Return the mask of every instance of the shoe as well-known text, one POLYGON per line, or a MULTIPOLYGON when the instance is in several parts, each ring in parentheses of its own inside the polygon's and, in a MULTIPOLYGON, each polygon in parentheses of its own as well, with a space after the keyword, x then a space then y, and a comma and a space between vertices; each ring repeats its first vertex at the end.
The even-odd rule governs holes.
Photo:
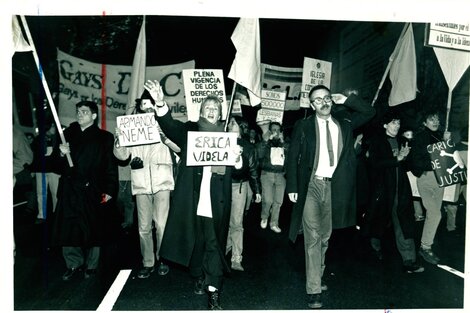
POLYGON ((274 231, 276 233, 281 233, 281 229, 276 225, 274 225, 270 227, 272 231, 274 231))
POLYGON ((409 274, 414 273, 420 273, 424 271, 424 267, 423 267, 419 265, 415 262, 404 262, 403 269, 404 272, 409 274))
POLYGON ((321 290, 323 291, 327 291, 328 290, 328 286, 322 281, 321 282, 321 290))
POLYGON ((213 292, 209 292, 208 305, 208 309, 211 310, 222 310, 222 307, 220 306, 219 291, 215 291, 213 292))
POLYGON ((309 294, 308 297, 308 307, 312 309, 320 308, 322 307, 321 294, 309 294))
POLYGON ((154 267, 152 266, 150 267, 143 267, 139 272, 137 276, 139 278, 143 279, 148 278, 153 271, 154 271, 154 267))
POLYGON ((63 281, 67 281, 71 280, 71 279, 75 274, 81 270, 81 268, 79 267, 77 268, 71 268, 67 269, 67 271, 63 274, 62 279, 63 281))
POLYGON ((165 264, 162 261, 159 266, 157 271, 158 275, 163 276, 167 274, 168 274, 169 270, 169 266, 165 264))
POLYGON ((231 268, 234 270, 240 271, 244 271, 244 269, 241 264, 242 263, 238 262, 232 261, 231 264, 231 268))
POLYGON ((433 252, 431 249, 425 249, 421 247, 419 250, 419 253, 423 258, 426 262, 433 264, 438 264, 438 263, 440 260, 433 252))
POLYGON ((196 280, 194 288, 194 293, 198 295, 203 295, 205 293, 204 278, 202 277, 200 277, 196 280))
POLYGON ((84 278, 87 279, 88 279, 95 276, 97 272, 97 270, 95 269, 86 269, 84 274, 84 278))
POLYGON ((265 229, 267 226, 267 219, 262 219, 260 225, 262 229, 265 229))
POLYGON ((415 217, 415 221, 420 222, 425 220, 425 217, 421 215, 415 217))

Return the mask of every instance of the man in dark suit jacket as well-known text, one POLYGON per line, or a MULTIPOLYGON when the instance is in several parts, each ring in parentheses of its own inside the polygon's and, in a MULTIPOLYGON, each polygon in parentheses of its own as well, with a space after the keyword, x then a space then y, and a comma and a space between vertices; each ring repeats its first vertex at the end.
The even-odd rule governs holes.
POLYGON ((304 245, 306 256, 306 290, 309 298, 308 303, 309 308, 322 308, 321 292, 328 288, 321 280, 325 266, 324 261, 329 239, 333 228, 342 228, 355 225, 355 182, 356 160, 354 145, 353 130, 364 124, 374 116, 376 110, 359 99, 354 93, 347 97, 342 94, 332 94, 326 86, 319 85, 312 88, 309 93, 310 104, 315 114, 296 123, 292 134, 286 171, 287 191, 290 201, 294 202, 289 233, 289 238, 295 242, 302 221, 304 237, 304 245), (343 104, 342 108, 332 115, 332 104, 343 104))

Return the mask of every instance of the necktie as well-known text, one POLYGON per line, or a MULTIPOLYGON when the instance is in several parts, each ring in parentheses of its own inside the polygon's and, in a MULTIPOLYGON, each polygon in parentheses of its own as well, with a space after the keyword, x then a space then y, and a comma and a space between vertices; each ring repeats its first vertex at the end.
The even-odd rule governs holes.
POLYGON ((334 156, 332 140, 331 135, 329 128, 329 123, 330 122, 326 121, 326 127, 327 145, 329 157, 330 166, 333 166, 334 164, 334 156))

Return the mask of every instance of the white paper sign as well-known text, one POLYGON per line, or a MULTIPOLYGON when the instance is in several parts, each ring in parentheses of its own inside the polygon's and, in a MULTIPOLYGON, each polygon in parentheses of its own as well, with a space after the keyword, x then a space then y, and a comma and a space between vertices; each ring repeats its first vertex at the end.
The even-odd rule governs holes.
POLYGON ((261 95, 262 95, 261 104, 261 109, 257 113, 256 122, 265 121, 277 122, 282 124, 283 116, 286 103, 286 92, 282 91, 267 90, 263 89, 261 95))
POLYGON ((143 114, 134 114, 130 115, 118 116, 116 120, 117 126, 121 131, 121 135, 119 137, 119 144, 122 146, 130 146, 154 143, 161 142, 159 131, 158 123, 155 119, 155 115, 152 113, 145 113, 143 114))
POLYGON ((215 70, 189 69, 182 71, 188 115, 188 120, 193 121, 198 121, 200 113, 200 107, 203 101, 207 96, 212 95, 218 97, 222 105, 222 119, 225 119, 227 108, 226 96, 223 75, 223 70, 215 70))
POLYGON ((224 165, 230 166, 235 165, 237 144, 237 134, 230 132, 199 132, 188 132, 187 147, 187 159, 186 161, 188 166, 224 165))
POLYGON ((330 62, 305 57, 304 60, 302 80, 302 85, 300 103, 301 108, 310 108, 310 102, 308 98, 308 95, 311 88, 317 85, 323 85, 330 88, 331 78, 332 63, 330 62))

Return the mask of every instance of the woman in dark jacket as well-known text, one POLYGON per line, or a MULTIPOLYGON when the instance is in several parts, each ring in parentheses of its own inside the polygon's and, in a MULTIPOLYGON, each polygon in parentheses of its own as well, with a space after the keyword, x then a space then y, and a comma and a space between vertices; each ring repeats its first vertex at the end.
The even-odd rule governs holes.
POLYGON ((400 127, 400 117, 392 112, 388 112, 381 121, 385 131, 371 140, 369 150, 369 157, 371 185, 371 199, 366 220, 368 232, 371 238, 371 245, 381 259, 381 239, 391 223, 394 229, 396 245, 403 259, 403 268, 407 273, 422 272, 424 268, 416 264, 416 253, 414 239, 414 211, 412 201, 412 193, 406 170, 405 162, 410 149, 407 144, 400 141, 401 137, 397 137, 400 127))

